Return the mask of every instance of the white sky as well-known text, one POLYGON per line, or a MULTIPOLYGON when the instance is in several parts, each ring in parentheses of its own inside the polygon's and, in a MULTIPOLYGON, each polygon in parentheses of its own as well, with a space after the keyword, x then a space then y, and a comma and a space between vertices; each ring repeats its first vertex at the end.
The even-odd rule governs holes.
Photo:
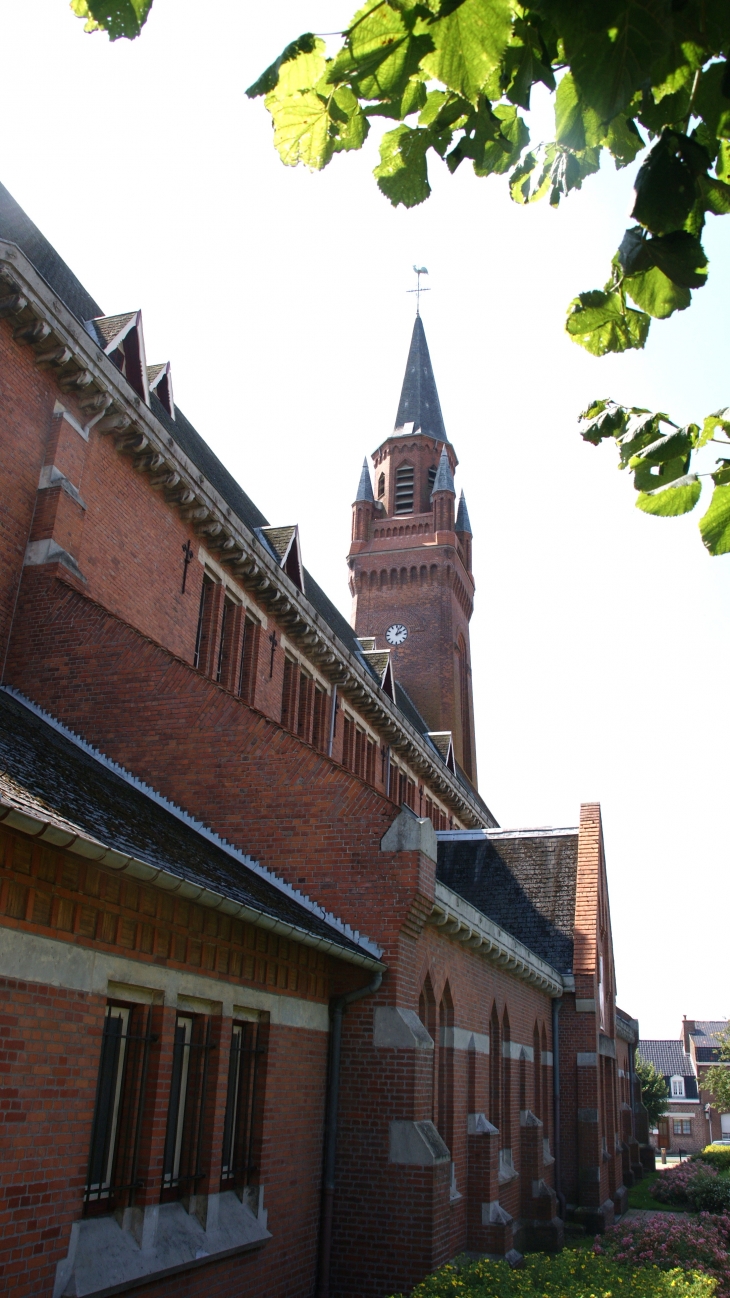
MULTIPOLYGON (((576 824, 580 801, 602 801, 621 1006, 640 1018, 642 1036, 678 1036, 681 1016, 709 1018, 728 1015, 728 703, 730 559, 707 558, 693 517, 656 521, 637 512, 630 480, 615 470, 615 450, 584 445, 576 432, 576 415, 596 395, 665 410, 680 423, 729 404, 727 314, 730 255, 717 218, 709 217, 710 281, 689 312, 653 326, 646 352, 597 361, 570 342, 562 329, 566 305, 577 292, 602 285, 630 209, 631 175, 606 168, 559 209, 515 207, 501 179, 477 180, 464 164, 454 180, 434 164, 430 202, 410 213, 392 209, 369 175, 378 158, 374 141, 317 176, 283 167, 273 151, 268 114, 242 92, 300 30, 336 31, 350 18, 355 0, 279 0, 276 5, 155 0, 148 26, 135 44, 86 34, 63 0, 29 0, 2 8, 4 122, 0 177, 109 314, 142 306, 149 362, 171 359, 176 400, 273 524, 300 523, 305 561, 337 604, 350 615, 345 563, 352 501, 362 461, 392 430, 412 325, 412 262, 430 268, 423 314, 447 429, 460 458, 456 489, 465 488, 473 530, 477 599, 472 631, 480 790, 504 827, 576 824)), ((543 111, 536 124, 537 140, 550 132, 543 111)))

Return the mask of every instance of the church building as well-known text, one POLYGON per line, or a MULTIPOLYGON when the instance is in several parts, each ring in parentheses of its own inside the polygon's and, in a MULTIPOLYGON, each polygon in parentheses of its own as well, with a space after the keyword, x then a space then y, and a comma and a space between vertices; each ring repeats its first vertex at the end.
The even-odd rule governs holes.
POLYGON ((294 519, 267 520, 251 499, 257 484, 235 480, 174 403, 171 363, 147 360, 141 310, 106 314, 6 190, 0 186, 0 1059, 1 1063, 0 1274, 7 1298, 88 1298, 125 1292, 164 1298, 389 1298, 464 1249, 516 1257, 526 1249, 560 1250, 567 1217, 600 1232, 614 1221, 641 1166, 632 1057, 639 1025, 618 1010, 600 806, 577 806, 575 826, 501 828, 478 788, 472 685, 475 670, 468 631, 475 596, 470 523, 420 316, 416 317, 394 429, 364 463, 352 509, 350 626, 304 566, 305 542, 294 519))

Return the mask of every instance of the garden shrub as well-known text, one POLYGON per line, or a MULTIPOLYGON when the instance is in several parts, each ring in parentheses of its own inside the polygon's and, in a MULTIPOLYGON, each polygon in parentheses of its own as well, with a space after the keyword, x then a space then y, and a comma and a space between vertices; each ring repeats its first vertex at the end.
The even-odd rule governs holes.
POLYGON ((672 1275, 678 1266, 691 1274, 701 1271, 717 1281, 717 1298, 730 1298, 730 1260, 727 1255, 730 1244, 730 1212, 714 1217, 703 1211, 699 1216, 689 1219, 660 1214, 653 1217, 618 1223, 595 1241, 594 1250, 622 1265, 642 1268, 646 1266, 664 1268, 672 1275))
POLYGON ((707 1145, 697 1158, 702 1161, 716 1168, 720 1171, 730 1171, 730 1145, 707 1145))
POLYGON ((566 1251, 557 1255, 536 1254, 527 1256, 522 1267, 513 1271, 505 1261, 482 1260, 463 1266, 447 1265, 432 1274, 412 1291, 411 1298, 714 1298, 717 1282, 714 1276, 684 1269, 665 1270, 652 1264, 629 1268, 610 1257, 590 1252, 566 1251))
POLYGON ((700 1172, 692 1179, 687 1188, 687 1198, 693 1210, 714 1213, 730 1212, 730 1178, 718 1175, 712 1168, 708 1168, 707 1172, 700 1172))
POLYGON ((682 1163, 659 1174, 651 1188, 651 1197, 661 1203, 674 1204, 687 1203, 689 1196, 689 1189, 691 1185, 698 1176, 704 1176, 708 1179, 717 1178, 717 1172, 709 1165, 698 1159, 682 1163))

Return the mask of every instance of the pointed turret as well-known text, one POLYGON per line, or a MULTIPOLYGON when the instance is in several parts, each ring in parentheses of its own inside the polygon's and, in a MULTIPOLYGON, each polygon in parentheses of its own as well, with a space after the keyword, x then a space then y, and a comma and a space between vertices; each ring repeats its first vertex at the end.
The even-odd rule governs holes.
POLYGON ((447 452, 443 446, 432 491, 432 498, 436 493, 445 491, 455 494, 455 489, 453 476, 447 452))
POLYGON ((356 503, 361 501, 374 502, 374 498, 367 458, 365 458, 363 464, 355 500, 356 503))
POLYGON ((353 545, 365 543, 369 540, 371 522, 377 512, 378 507, 375 502, 367 459, 364 459, 356 495, 353 505, 352 540, 353 545))
POLYGON ((472 531, 465 499, 464 491, 462 489, 459 502, 455 527, 456 532, 472 535, 472 531))
POLYGON ((431 502, 433 507, 434 525, 434 532, 454 531, 454 514, 455 492, 453 474, 446 445, 442 449, 431 495, 431 502))
POLYGON ((443 442, 448 441, 446 433, 423 324, 419 314, 415 320, 403 384, 394 429, 400 430, 411 424, 408 431, 415 433, 419 432, 443 442))
POLYGON ((472 568, 472 532, 463 489, 460 497, 455 527, 455 531, 461 548, 462 558, 467 569, 471 574, 472 568))

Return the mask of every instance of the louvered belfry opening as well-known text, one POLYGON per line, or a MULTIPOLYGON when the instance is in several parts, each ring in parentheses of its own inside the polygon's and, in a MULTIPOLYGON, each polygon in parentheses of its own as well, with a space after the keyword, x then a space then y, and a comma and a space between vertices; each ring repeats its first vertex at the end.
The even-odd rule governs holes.
POLYGON ((395 481, 395 514, 409 514, 413 512, 414 504, 414 466, 403 464, 396 470, 395 481))

